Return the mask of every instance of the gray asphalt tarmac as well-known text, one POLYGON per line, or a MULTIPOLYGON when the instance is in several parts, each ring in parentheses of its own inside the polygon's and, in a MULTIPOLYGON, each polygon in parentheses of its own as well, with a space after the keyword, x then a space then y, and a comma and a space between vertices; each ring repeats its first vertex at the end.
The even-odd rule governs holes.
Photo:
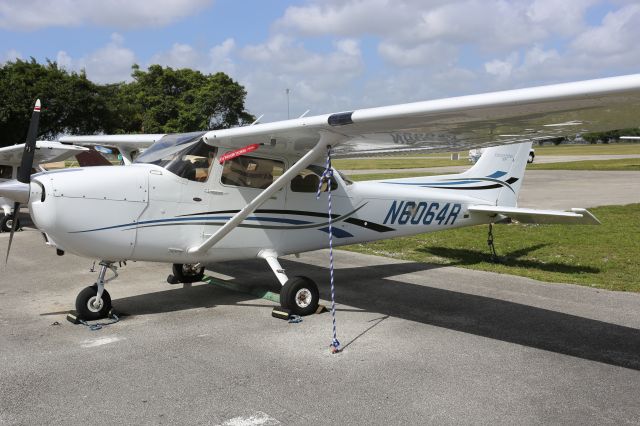
MULTIPOLYGON (((17 233, 9 265, 0 274, 0 424, 222 424, 226 425, 323 424, 640 424, 640 295, 605 291, 571 285, 549 284, 512 276, 408 262, 339 251, 336 256, 338 336, 345 350, 339 355, 330 355, 331 317, 328 313, 307 317, 298 325, 271 318, 272 302, 204 283, 185 288, 166 284, 169 265, 133 262, 120 270, 120 279, 107 285, 117 310, 125 314, 120 322, 96 331, 64 321, 78 292, 97 278, 89 269, 92 261, 68 255, 58 258, 33 229, 17 233)), ((528 171, 522 195, 525 200, 545 199, 547 208, 556 199, 572 203, 567 207, 583 206, 601 190, 611 194, 628 192, 640 174, 591 175, 583 192, 584 176, 567 180, 563 173, 537 178, 528 171), (566 193, 557 194, 559 182, 565 182, 566 193)), ((246 289, 259 288, 278 292, 278 284, 263 260, 210 265, 210 273, 246 289)), ((319 283, 323 299, 328 300, 328 252, 318 251, 282 261, 289 275, 308 275, 319 283)), ((0 234, 0 246, 7 246, 8 234, 0 234)), ((554 266, 541 263, 529 267, 545 269, 554 266)))
MULTIPOLYGON (((187 289, 165 284, 168 266, 133 262, 121 270, 121 279, 108 285, 116 308, 126 314, 121 322, 96 331, 64 321, 64 312, 71 308, 77 292, 96 278, 88 269, 91 262, 69 255, 59 258, 42 244, 38 233, 26 231, 17 235, 10 265, 3 271, 0 292, 0 423, 5 424, 170 424, 626 424, 639 422, 640 362, 640 295, 609 292, 569 285, 547 284, 523 278, 413 263, 343 252, 337 254, 338 336, 346 350, 334 356, 327 349, 331 339, 331 316, 327 313, 305 318, 299 325, 271 318, 273 303, 204 283, 187 289)), ((247 287, 278 288, 264 261, 218 264, 214 270, 247 287)), ((289 275, 305 274, 320 282, 323 298, 328 298, 326 250, 283 261, 289 275)))

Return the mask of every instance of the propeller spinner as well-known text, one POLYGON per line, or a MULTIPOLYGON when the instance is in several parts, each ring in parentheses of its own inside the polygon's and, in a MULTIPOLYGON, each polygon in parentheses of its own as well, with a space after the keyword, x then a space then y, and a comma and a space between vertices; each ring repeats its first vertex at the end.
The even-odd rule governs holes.
POLYGON ((14 205, 14 218, 10 234, 5 263, 8 263, 8 260, 13 238, 17 225, 17 216, 19 212, 21 201, 25 203, 28 202, 29 187, 31 172, 33 165, 36 146, 36 140, 38 131, 41 105, 39 98, 35 104, 32 115, 25 145, 17 178, 18 182, 14 182, 12 186, 23 190, 15 192, 26 194, 26 201, 24 196, 17 196, 14 205))

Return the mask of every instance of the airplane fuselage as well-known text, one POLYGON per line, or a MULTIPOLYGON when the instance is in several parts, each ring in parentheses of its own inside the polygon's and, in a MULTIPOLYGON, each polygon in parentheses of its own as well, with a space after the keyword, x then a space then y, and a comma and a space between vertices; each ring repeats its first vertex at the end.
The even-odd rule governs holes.
MULTIPOLYGON (((187 249, 199 245, 263 190, 258 188, 240 187, 222 183, 220 177, 221 167, 214 166, 208 180, 201 182, 184 179, 158 166, 149 164, 136 164, 125 167, 99 167, 68 169, 34 175, 31 186, 30 209, 34 222, 59 249, 87 257, 113 261, 134 260, 179 263, 212 262, 256 257, 265 249, 282 255, 328 247, 328 191, 316 198, 316 191, 308 187, 304 192, 294 191, 289 184, 265 203, 230 234, 205 253, 189 253, 187 249)), ((335 246, 429 232, 478 224, 485 221, 468 215, 466 206, 487 203, 475 198, 456 195, 454 191, 377 182, 348 182, 335 174, 336 187, 332 192, 332 229, 335 246)))

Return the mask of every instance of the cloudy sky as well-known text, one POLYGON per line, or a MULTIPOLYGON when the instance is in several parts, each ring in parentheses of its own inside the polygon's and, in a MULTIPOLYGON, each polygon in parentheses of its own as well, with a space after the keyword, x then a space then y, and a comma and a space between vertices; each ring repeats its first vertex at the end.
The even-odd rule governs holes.
POLYGON ((51 59, 69 70, 85 69, 89 78, 100 83, 130 80, 131 64, 146 66, 157 63, 173 67, 192 67, 207 73, 224 70, 248 89, 247 108, 255 115, 265 114, 263 122, 287 118, 286 88, 290 89, 290 108, 292 118, 308 109, 315 114, 504 89, 640 72, 640 2, 636 0, 332 0, 4 0, 0 1, 0 63, 17 58, 51 59))

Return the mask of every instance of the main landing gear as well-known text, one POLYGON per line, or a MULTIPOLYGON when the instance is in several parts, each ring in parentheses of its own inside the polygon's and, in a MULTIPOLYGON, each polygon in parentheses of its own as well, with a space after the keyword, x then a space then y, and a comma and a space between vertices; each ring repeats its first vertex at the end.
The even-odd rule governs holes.
POLYGON ((111 300, 109 293, 105 290, 104 285, 108 282, 113 280, 118 277, 117 268, 112 262, 104 261, 100 262, 100 269, 97 282, 91 286, 87 287, 80 292, 76 299, 76 310, 78 317, 86 321, 96 320, 107 317, 112 307, 111 300), (105 280, 106 273, 108 269, 112 271, 114 275, 105 280))
POLYGON ((260 256, 265 259, 278 279, 282 286, 280 293, 280 301, 281 307, 288 310, 294 315, 305 316, 313 314, 318 310, 319 302, 319 292, 317 284, 309 278, 304 276, 296 276, 288 278, 284 270, 279 263, 276 255, 272 253, 264 253, 260 256))
POLYGON ((177 283, 186 283, 188 284, 201 281, 204 277, 205 271, 205 267, 200 264, 173 264, 173 281, 177 283))
POLYGON ((11 214, 13 215, 4 215, 0 220, 0 231, 5 232, 11 232, 13 224, 14 219, 15 220, 17 221, 16 225, 16 229, 20 229, 20 221, 15 214, 11 214))

